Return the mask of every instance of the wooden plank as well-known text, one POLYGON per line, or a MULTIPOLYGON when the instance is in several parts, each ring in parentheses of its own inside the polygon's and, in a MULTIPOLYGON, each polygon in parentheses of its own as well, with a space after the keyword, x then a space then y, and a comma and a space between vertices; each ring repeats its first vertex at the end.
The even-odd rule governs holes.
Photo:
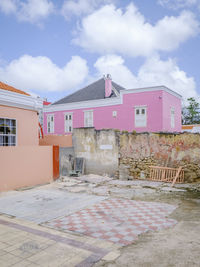
POLYGON ((177 171, 176 175, 171 185, 171 187, 173 187, 176 181, 179 176, 180 173, 182 169, 182 167, 179 167, 177 171))
POLYGON ((163 168, 162 173, 161 181, 165 181, 166 179, 165 180, 165 175, 167 170, 165 168, 164 170, 163 168))
POLYGON ((149 166, 150 168, 161 169, 174 170, 176 170, 176 168, 167 167, 155 166, 149 166))

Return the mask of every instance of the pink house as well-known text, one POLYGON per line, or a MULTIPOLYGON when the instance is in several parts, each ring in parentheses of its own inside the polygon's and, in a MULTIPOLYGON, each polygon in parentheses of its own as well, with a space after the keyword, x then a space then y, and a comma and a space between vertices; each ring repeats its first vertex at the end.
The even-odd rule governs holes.
POLYGON ((47 136, 49 134, 62 135, 72 133, 73 128, 88 127, 93 127, 97 129, 115 129, 140 132, 181 132, 181 96, 165 86, 159 86, 127 90, 119 85, 112 81, 110 75, 106 76, 82 89, 55 102, 44 109, 44 132, 47 136))

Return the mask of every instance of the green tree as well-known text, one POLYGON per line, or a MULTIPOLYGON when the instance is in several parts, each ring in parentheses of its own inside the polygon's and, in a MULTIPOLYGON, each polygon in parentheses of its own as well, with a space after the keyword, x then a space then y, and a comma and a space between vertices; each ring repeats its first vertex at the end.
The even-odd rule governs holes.
POLYGON ((195 100, 196 99, 192 97, 187 99, 188 100, 188 104, 187 106, 183 108, 182 113, 182 123, 185 124, 199 124, 200 122, 200 104, 195 100))

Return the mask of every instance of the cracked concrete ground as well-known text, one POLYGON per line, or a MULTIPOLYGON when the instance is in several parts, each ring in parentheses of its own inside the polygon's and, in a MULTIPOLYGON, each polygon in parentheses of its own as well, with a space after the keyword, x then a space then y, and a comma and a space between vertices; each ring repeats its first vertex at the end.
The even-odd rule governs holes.
POLYGON ((67 193, 61 190, 52 187, 50 188, 47 186, 43 186, 41 187, 32 189, 21 192, 15 192, 11 195, 1 197, 0 206, 0 212, 5 214, 15 216, 22 219, 35 222, 39 224, 50 220, 64 215, 68 215, 85 207, 86 206, 91 205, 97 202, 105 199, 105 197, 86 194, 76 194, 69 192, 67 193))
MULTIPOLYGON (((15 227, 11 224, 19 218, 24 221, 17 221, 17 223, 26 225, 29 220, 42 231, 48 232, 48 234, 43 234, 48 241, 42 241, 49 246, 42 252, 37 252, 36 247, 31 244, 32 250, 36 250, 35 257, 31 256, 25 259, 14 264, 14 260, 17 260, 16 255, 13 255, 10 246, 4 248, 5 244, 12 243, 12 233, 9 237, 10 242, 6 243, 6 235, 4 231, 8 232, 8 228, 2 230, 4 239, 1 244, 3 248, 0 247, 0 258, 1 266, 10 266, 6 261, 14 266, 52 266, 46 259, 51 255, 52 260, 53 247, 51 248, 51 242, 55 242, 57 258, 61 252, 61 260, 58 265, 54 262, 53 266, 138 266, 146 267, 151 266, 200 266, 200 260, 199 256, 200 246, 200 184, 180 184, 171 189, 169 184, 157 182, 153 182, 141 180, 127 181, 121 181, 95 175, 87 175, 75 178, 62 177, 54 183, 24 191, 0 193, 0 212, 17 217, 7 218, 2 214, 0 217, 4 221, 9 221, 11 227, 15 227), (133 243, 121 248, 116 244, 87 236, 76 232, 61 230, 56 232, 56 228, 50 229, 44 223, 42 227, 35 225, 47 221, 51 221, 55 218, 76 213, 99 203, 107 199, 119 199, 133 201, 139 201, 164 203, 178 207, 167 217, 171 220, 177 220, 176 225, 170 228, 142 233, 137 240, 133 243), (62 239, 60 234, 66 238, 67 248, 60 248, 62 239), (17 196, 26 195, 27 203, 22 203, 17 196), (95 254, 92 249, 87 247, 88 242, 96 245, 95 254), (72 239, 83 242, 76 247, 76 242, 70 243, 72 239), (67 251, 71 256, 67 258, 63 254, 63 249, 67 251), (55 231, 56 239, 50 235, 51 231, 55 231), (75 248, 77 252, 70 254, 75 248), (82 248, 82 256, 78 255, 82 248), (4 265, 1 260, 5 258, 4 265), (39 206, 41 212, 37 212, 39 206), (5 254, 6 249, 10 252, 5 254), (39 260, 41 256, 42 265, 39 260), (69 243, 73 245, 71 249, 69 243), (64 264, 60 263, 63 259, 64 264), (102 248, 107 251, 101 251, 102 248)), ((28 235, 32 235, 34 231, 28 228, 28 235)), ((30 244, 30 240, 26 240, 25 244, 30 244)), ((23 247, 25 236, 20 246, 23 247)), ((36 242, 35 236, 30 239, 36 242)), ((43 245, 37 243, 37 248, 43 245)), ((12 251, 19 252, 19 248, 12 251)), ((40 235, 38 231, 35 235, 40 235)))

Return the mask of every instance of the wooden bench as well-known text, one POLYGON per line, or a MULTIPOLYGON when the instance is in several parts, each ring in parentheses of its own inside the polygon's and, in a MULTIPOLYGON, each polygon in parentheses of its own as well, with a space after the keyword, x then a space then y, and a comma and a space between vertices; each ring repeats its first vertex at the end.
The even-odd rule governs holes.
POLYGON ((172 183, 172 187, 175 183, 183 183, 184 181, 184 171, 182 168, 182 167, 177 168, 173 168, 154 166, 149 166, 150 168, 150 173, 149 180, 167 182, 172 183))

